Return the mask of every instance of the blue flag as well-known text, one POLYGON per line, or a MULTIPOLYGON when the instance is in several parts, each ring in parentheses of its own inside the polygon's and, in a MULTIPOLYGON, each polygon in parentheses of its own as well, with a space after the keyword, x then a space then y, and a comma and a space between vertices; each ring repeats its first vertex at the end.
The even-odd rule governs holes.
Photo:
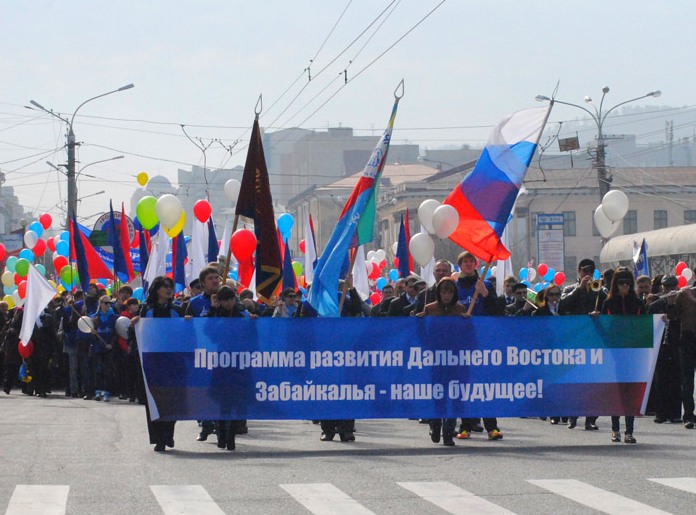
POLYGON ((283 289, 287 288, 291 288, 295 289, 295 275, 294 270, 292 266, 292 261, 288 243, 286 239, 285 246, 285 250, 283 262, 283 278, 282 285, 283 289))
POLYGON ((400 277, 406 277, 410 275, 409 264, 408 243, 406 238, 406 234, 403 214, 401 218, 400 228, 396 255, 399 260, 399 264, 398 268, 400 277))
POLYGON ((649 263, 647 255, 647 245, 645 237, 639 247, 637 242, 633 241, 634 247, 633 258, 635 267, 634 274, 636 278, 641 275, 645 275, 650 276, 650 270, 649 263))
POLYGON ((208 262, 216 262, 218 258, 219 247, 212 215, 211 216, 208 221, 208 262))
POLYGON ((121 282, 127 282, 129 278, 129 275, 127 266, 116 225, 112 204, 110 200, 110 212, 108 238, 109 244, 112 246, 114 258, 114 274, 121 282))
POLYGON ((89 269, 84 246, 76 218, 75 213, 72 213, 71 228, 71 243, 73 247, 77 266, 78 275, 83 289, 86 290, 90 282, 89 269))
POLYGON ((173 243, 175 250, 175 261, 173 264, 174 271, 173 272, 173 277, 175 285, 175 290, 177 293, 186 287, 186 281, 184 263, 188 256, 187 251, 186 243, 183 231, 181 231, 173 241, 173 243))

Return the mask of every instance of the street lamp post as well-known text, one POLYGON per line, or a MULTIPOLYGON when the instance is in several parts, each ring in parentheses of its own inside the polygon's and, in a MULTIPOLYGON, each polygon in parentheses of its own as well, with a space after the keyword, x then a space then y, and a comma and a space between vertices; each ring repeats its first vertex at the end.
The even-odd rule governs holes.
POLYGON ((535 99, 540 102, 545 101, 553 102, 578 108, 586 112, 594 122, 597 127, 597 144, 596 153, 594 159, 594 168, 596 169, 601 202, 605 195, 610 189, 611 178, 607 176, 605 145, 603 129, 603 125, 610 113, 617 108, 626 104, 649 97, 657 98, 661 95, 661 91, 657 90, 649 92, 641 96, 624 101, 617 104, 603 112, 603 105, 606 95, 611 89, 607 86, 602 87, 602 96, 598 108, 593 102, 591 97, 585 96, 585 102, 594 108, 594 112, 582 106, 541 95, 537 95, 535 99))
POLYGON ((73 122, 78 111, 86 104, 92 101, 105 96, 133 88, 134 84, 131 83, 114 90, 89 98, 80 104, 75 110, 69 120, 47 109, 34 100, 30 100, 30 104, 43 111, 67 123, 68 127, 67 144, 68 163, 67 164, 68 196, 68 214, 76 213, 77 205, 77 192, 75 148, 77 145, 73 128, 73 122))

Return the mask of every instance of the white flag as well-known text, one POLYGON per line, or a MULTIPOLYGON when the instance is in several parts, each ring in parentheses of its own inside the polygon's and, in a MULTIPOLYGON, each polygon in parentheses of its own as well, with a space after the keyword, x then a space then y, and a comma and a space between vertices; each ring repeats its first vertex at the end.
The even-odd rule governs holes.
POLYGON ((370 296, 369 281, 366 266, 364 247, 361 244, 356 251, 357 252, 352 272, 353 278, 353 286, 359 294, 362 300, 364 301, 370 296))
POLYGON ((191 268, 189 279, 189 283, 194 279, 199 277, 200 271, 207 266, 208 238, 208 224, 194 218, 192 225, 192 232, 190 244, 190 249, 188 253, 189 261, 191 268))
POLYGON ((27 277, 27 286, 24 307, 24 311, 20 335, 20 340, 25 347, 31 338, 34 326, 37 320, 48 304, 57 292, 33 265, 30 265, 27 277))
POLYGON ((314 264, 317 259, 316 244, 310 222, 310 215, 308 214, 305 220, 304 234, 305 238, 305 245, 304 274, 306 283, 312 283, 314 272, 314 264))
POLYGON ((161 227, 160 228, 157 235, 157 241, 153 244, 151 256, 150 255, 147 267, 143 276, 143 280, 149 284, 157 277, 166 275, 166 256, 169 250, 169 237, 161 227))

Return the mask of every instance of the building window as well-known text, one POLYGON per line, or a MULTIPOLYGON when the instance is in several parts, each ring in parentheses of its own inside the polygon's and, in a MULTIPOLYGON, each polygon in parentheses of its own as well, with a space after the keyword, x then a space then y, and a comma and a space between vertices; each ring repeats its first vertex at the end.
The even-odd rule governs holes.
POLYGON ((628 210, 623 220, 623 232, 626 236, 626 234, 633 234, 637 232, 637 210, 628 210))
POLYGON ((596 226, 594 219, 594 211, 592 211, 591 214, 591 220, 592 232, 592 236, 598 237, 600 234, 596 226))
POLYGON ((668 214, 667 210, 654 210, 654 229, 660 229, 668 227, 668 214))
POLYGON ((696 210, 685 210, 684 213, 684 223, 687 224, 692 223, 696 223, 696 210))
POLYGON ((576 211, 563 211, 563 226, 564 236, 576 236, 576 211))

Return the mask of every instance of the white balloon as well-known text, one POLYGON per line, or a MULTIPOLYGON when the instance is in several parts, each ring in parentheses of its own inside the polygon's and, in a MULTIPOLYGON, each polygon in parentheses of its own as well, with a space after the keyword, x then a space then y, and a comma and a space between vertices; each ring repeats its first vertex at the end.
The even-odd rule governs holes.
POLYGON ((413 258, 420 266, 427 266, 434 254, 434 249, 435 247, 434 242, 428 234, 424 233, 418 233, 412 237, 409 243, 409 249, 413 258))
POLYGON ((94 328, 94 322, 90 317, 86 316, 81 316, 77 323, 78 328, 81 332, 89 334, 89 333, 93 332, 94 328))
POLYGON ((689 268, 684 268, 681 274, 687 281, 690 281, 692 279, 693 275, 693 271, 689 268))
POLYGON ((230 179, 225 183, 224 187, 224 191, 226 196, 230 202, 235 202, 238 200, 241 184, 238 180, 234 179, 230 179))
POLYGON ((397 254, 398 246, 398 242, 394 242, 392 245, 392 252, 395 256, 397 254))
POLYGON ((459 216, 457 210, 452 205, 443 204, 435 209, 432 218, 432 224, 438 237, 443 239, 449 237, 457 228, 459 224, 459 216))
POLYGON ((528 269, 528 274, 527 281, 531 283, 532 282, 534 281, 537 275, 537 274, 536 270, 532 267, 531 267, 529 268, 528 269))
POLYGON ((386 259, 386 253, 383 249, 379 249, 375 252, 375 256, 374 256, 377 262, 380 262, 386 259))
POLYGON ((12 294, 12 296, 15 306, 21 307, 24 303, 24 299, 21 298, 18 291, 16 289, 12 294))
POLYGON ((376 253, 374 250, 369 250, 366 256, 366 261, 370 261, 374 258, 376 253))
POLYGON ((54 262, 56 258, 60 256, 57 251, 54 251, 52 255, 52 259, 54 262))
POLYGON ((594 221, 597 228, 601 236, 605 238, 608 238, 617 230, 620 223, 619 221, 613 222, 607 218, 603 210, 602 204, 595 209, 594 216, 594 221))
POLYGON ((434 211, 440 206, 440 202, 436 200, 432 199, 428 199, 421 203, 418 209, 418 217, 420 222, 426 229, 430 234, 435 234, 435 230, 432 223, 432 219, 434 211))
POLYGON ((121 338, 126 339, 128 338, 128 330, 131 324, 131 320, 128 317, 122 316, 117 319, 115 324, 115 328, 116 332, 121 338))
POLYGON ((165 227, 171 228, 175 227, 181 216, 182 208, 181 204, 178 198, 170 194, 164 194, 157 200, 155 208, 156 208, 156 213, 159 220, 165 227))
POLYGON ((35 232, 31 230, 27 230, 24 234, 23 240, 24 239, 25 246, 29 249, 33 249, 36 244, 37 243, 39 238, 36 232, 35 232))
POLYGON ((613 222, 619 221, 624 217, 628 210, 629 204, 629 200, 625 193, 619 190, 610 190, 603 198, 601 206, 605 216, 609 220, 613 222))
POLYGON ((491 266, 490 272, 491 270, 491 275, 494 276, 496 275, 497 271, 497 266, 493 266, 492 268, 491 266))

